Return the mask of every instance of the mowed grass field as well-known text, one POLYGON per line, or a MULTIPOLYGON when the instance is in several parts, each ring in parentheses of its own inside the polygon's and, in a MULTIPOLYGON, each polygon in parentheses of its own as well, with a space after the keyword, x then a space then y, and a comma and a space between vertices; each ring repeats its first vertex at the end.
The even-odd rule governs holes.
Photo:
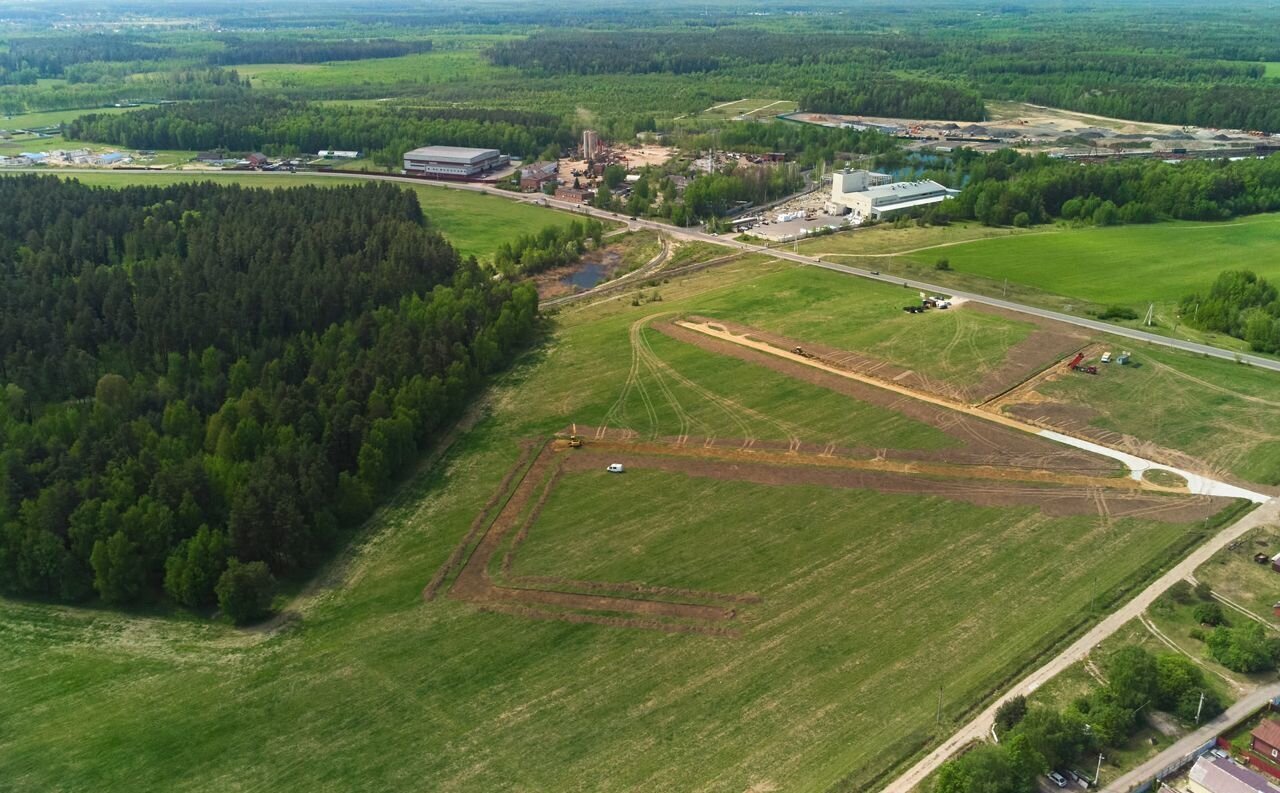
MULTIPOLYGON (((576 219, 564 212, 468 191, 422 185, 399 183, 402 187, 415 191, 430 223, 441 231, 461 253, 482 258, 492 254, 502 244, 513 241, 522 234, 534 233, 549 225, 567 225, 576 219)), ((130 172, 112 171, 69 173, 64 175, 90 185, 116 187, 132 184, 166 185, 189 181, 211 181, 219 183, 236 183, 254 187, 281 188, 308 185, 332 187, 360 183, 357 178, 283 173, 247 173, 189 170, 185 171, 130 172)), ((49 169, 48 173, 59 174, 57 170, 49 169)))
POLYGON ((1035 330, 1035 325, 962 307, 915 316, 902 311, 903 305, 919 303, 918 292, 832 272, 788 269, 751 282, 722 299, 708 301, 707 314, 803 340, 863 352, 909 369, 925 371, 940 380, 963 386, 973 385, 1004 361, 1008 350, 1035 330))
MULTIPOLYGON (((989 694, 1090 620, 1089 604, 1169 563, 1203 529, 1186 525, 1046 517, 1035 508, 989 509, 929 498, 794 486, 762 487, 671 475, 569 476, 537 525, 519 562, 545 570, 760 592, 739 640, 537 620, 485 612, 445 597, 423 604, 420 589, 451 553, 519 453, 519 442, 577 423, 602 424, 622 401, 626 423, 638 423, 626 383, 651 376, 632 364, 632 326, 663 312, 695 312, 757 305, 749 286, 792 268, 754 258, 665 284, 662 302, 633 307, 627 297, 561 313, 552 336, 494 388, 477 419, 438 466, 413 473, 326 572, 289 604, 280 624, 247 632, 174 614, 126 614, 0 600, 0 781, 13 790, 532 791, 808 791, 869 789, 897 765, 949 732, 989 694), (939 687, 943 698, 943 723, 935 721, 939 687)), ((807 440, 826 441, 837 430, 889 446, 939 443, 934 430, 904 419, 886 425, 884 416, 809 385, 772 381, 772 372, 741 362, 716 360, 649 331, 653 356, 685 378, 686 411, 719 412, 693 402, 707 393, 752 407, 746 430, 766 437, 787 421, 807 440)), ((655 410, 653 431, 675 435, 682 419, 671 408, 655 410)))
POLYGON ((1280 280, 1280 213, 1212 224, 1181 222, 1099 228, 1064 229, 1057 233, 1031 233, 904 254, 908 260, 928 266, 945 256, 954 270, 997 281, 1004 280, 1094 304, 1114 304, 1145 308, 1149 302, 1174 303, 1193 292, 1207 292, 1217 275, 1224 270, 1249 269, 1273 281, 1280 280))

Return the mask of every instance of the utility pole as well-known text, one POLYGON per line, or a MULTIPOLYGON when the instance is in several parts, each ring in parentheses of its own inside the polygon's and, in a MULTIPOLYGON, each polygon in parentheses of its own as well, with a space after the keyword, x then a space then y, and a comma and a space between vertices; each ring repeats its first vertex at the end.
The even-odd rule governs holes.
POLYGON ((1149 327, 1153 325, 1154 303, 1150 303, 1144 322, 1145 325, 1149 327))
POLYGON ((937 724, 940 725, 942 720, 943 689, 942 684, 939 685, 938 700, 938 704, 936 720, 937 724))
POLYGON ((1201 713, 1205 697, 1203 690, 1200 693, 1199 704, 1198 702, 1197 711, 1195 719, 1196 724, 1200 722, 1201 713))
POLYGON ((1100 752, 1097 767, 1095 774, 1094 785, 1096 786, 1098 782, 1100 775, 1100 769, 1101 763, 1104 758, 1100 752))

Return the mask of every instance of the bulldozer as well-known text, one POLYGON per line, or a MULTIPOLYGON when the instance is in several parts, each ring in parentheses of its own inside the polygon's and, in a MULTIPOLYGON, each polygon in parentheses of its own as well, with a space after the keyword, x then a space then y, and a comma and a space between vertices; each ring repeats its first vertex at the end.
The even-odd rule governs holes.
POLYGON ((568 440, 568 446, 571 448, 581 448, 583 445, 583 437, 576 432, 576 423, 572 425, 572 430, 568 440))

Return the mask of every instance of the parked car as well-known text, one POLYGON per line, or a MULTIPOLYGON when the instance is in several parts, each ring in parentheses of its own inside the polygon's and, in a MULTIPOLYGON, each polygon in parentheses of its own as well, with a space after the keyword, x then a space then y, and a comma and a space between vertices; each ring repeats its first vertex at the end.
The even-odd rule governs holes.
POLYGON ((620 473, 624 472, 624 468, 623 464, 619 463, 614 463, 607 466, 607 471, 611 473, 620 473))
POLYGON ((1067 784, 1067 780, 1062 775, 1055 771, 1050 771, 1047 775, 1048 779, 1059 788, 1065 788, 1067 784))

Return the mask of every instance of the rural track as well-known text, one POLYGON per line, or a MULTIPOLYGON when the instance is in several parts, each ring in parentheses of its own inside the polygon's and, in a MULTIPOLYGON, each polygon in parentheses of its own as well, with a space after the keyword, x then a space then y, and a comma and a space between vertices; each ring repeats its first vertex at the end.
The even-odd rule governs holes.
MULTIPOLYGON (((1133 619, 1140 617, 1155 600, 1176 582, 1188 577, 1214 554, 1252 529, 1280 519, 1280 499, 1274 499, 1250 512, 1195 549, 1132 599, 1109 615, 1048 662, 1017 682, 950 737, 883 789, 887 793, 909 793, 921 785, 927 777, 953 756, 971 743, 985 739, 999 706, 1017 695, 1028 695, 1076 662, 1085 659, 1090 651, 1133 619)), ((1280 695, 1280 684, 1251 695, 1230 709, 1238 718, 1269 699, 1261 694, 1280 695), (1248 708, 1237 710, 1241 704, 1251 703, 1248 708)), ((1160 764, 1127 782, 1125 787, 1106 786, 1107 791, 1122 791, 1147 778, 1164 765, 1160 764)), ((1180 749, 1183 754, 1204 741, 1199 739, 1180 749)), ((1230 723, 1219 718, 1210 723, 1220 729, 1230 723)), ((1182 739, 1173 748, 1183 747, 1188 739, 1182 739)))
MULTIPOLYGON (((763 253, 777 258, 834 272, 912 289, 944 294, 975 302, 1145 343, 1246 364, 1274 372, 1280 372, 1280 361, 1195 342, 1172 338, 1073 315, 1036 307, 979 293, 965 291, 917 280, 880 274, 867 269, 825 261, 820 256, 809 256, 769 246, 743 242, 707 233, 698 228, 685 228, 643 219, 631 220, 621 214, 570 203, 535 194, 513 193, 482 184, 450 182, 386 174, 318 172, 299 172, 300 177, 321 177, 386 181, 433 186, 486 194, 526 203, 627 224, 631 230, 649 229, 658 231, 677 239, 699 241, 734 249, 743 253, 763 253)), ((58 169, 58 173, 103 173, 102 169, 69 169, 58 169)), ((29 171, 49 174, 48 169, 9 169, 13 172, 29 171)), ((269 172, 271 176, 281 177, 281 172, 269 172)), ((256 172, 243 172, 245 176, 253 177, 256 172)), ((543 305, 560 305, 549 301, 543 305)))
POLYGON ((1168 748, 1137 767, 1109 782, 1101 788, 1100 793, 1125 793, 1150 780, 1158 773, 1177 761, 1187 757, 1194 751, 1228 728, 1274 699, 1280 696, 1280 683, 1274 683, 1259 688, 1192 732, 1184 736, 1168 748))

